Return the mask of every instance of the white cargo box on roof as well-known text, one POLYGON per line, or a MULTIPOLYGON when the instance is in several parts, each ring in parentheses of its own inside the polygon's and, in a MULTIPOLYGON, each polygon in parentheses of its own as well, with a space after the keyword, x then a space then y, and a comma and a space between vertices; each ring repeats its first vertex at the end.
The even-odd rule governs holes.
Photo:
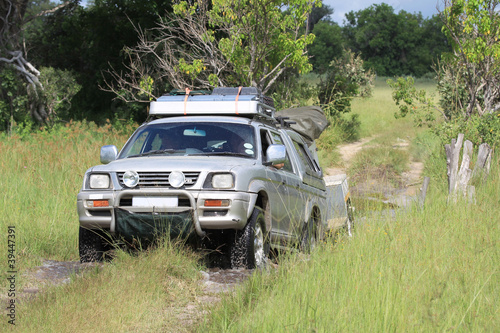
POLYGON ((195 94, 189 93, 182 95, 167 95, 160 97, 157 101, 151 102, 150 107, 149 114, 157 116, 194 115, 260 115, 268 117, 274 117, 274 105, 273 100, 261 94, 256 88, 250 87, 245 87, 237 88, 215 88, 211 94, 195 94))

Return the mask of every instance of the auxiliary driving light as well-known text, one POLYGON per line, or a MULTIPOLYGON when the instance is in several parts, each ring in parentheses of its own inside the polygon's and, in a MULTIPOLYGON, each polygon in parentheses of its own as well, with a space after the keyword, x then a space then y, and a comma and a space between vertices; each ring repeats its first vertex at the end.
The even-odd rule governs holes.
POLYGON ((175 188, 179 188, 185 184, 185 178, 184 174, 180 171, 172 171, 169 176, 169 182, 171 186, 175 188))
POLYGON ((137 172, 133 171, 126 171, 123 176, 123 182, 125 185, 126 186, 131 188, 136 187, 139 181, 139 176, 137 172))

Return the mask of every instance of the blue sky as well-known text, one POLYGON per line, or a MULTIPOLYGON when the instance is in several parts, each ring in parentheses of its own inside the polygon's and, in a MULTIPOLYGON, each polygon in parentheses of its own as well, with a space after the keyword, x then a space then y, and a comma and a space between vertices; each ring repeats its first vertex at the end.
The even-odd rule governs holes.
MULTIPOLYGON (((351 11, 356 11, 364 9, 373 4, 385 3, 393 7, 397 14, 401 9, 411 13, 421 12, 425 19, 437 13, 436 7, 439 3, 441 9, 443 0, 346 0, 323 0, 324 4, 328 5, 334 9, 334 14, 331 16, 334 21, 343 26, 343 21, 345 18, 345 14, 351 11)), ((88 0, 82 0, 80 5, 85 6, 88 0)))
POLYGON ((387 0, 383 1, 365 0, 323 0, 324 4, 328 5, 334 9, 334 14, 331 16, 334 21, 343 26, 343 21, 345 18, 345 14, 351 11, 356 11, 364 9, 376 3, 376 4, 385 3, 393 7, 396 14, 401 10, 412 13, 421 12, 425 19, 426 18, 438 13, 436 8, 437 4, 442 10, 442 0, 387 0))

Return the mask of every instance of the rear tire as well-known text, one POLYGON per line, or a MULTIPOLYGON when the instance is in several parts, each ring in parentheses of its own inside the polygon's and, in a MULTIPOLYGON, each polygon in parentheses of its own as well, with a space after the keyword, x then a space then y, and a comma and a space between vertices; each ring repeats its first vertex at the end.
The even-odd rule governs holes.
POLYGON ((269 255, 269 247, 270 249, 268 234, 265 229, 265 218, 263 210, 259 207, 255 207, 253 212, 245 227, 242 231, 236 231, 235 240, 231 248, 230 255, 232 269, 233 268, 243 267, 249 269, 260 268, 264 267, 267 262, 269 255))
POLYGON ((110 243, 109 236, 105 234, 104 230, 98 229, 88 229, 81 227, 79 229, 79 250, 80 260, 82 263, 89 262, 99 262, 103 261, 104 255, 109 248, 110 243))
POLYGON ((305 225, 303 230, 302 237, 300 245, 300 249, 302 252, 309 253, 316 247, 317 236, 317 232, 316 221, 312 215, 309 220, 306 225, 305 225))

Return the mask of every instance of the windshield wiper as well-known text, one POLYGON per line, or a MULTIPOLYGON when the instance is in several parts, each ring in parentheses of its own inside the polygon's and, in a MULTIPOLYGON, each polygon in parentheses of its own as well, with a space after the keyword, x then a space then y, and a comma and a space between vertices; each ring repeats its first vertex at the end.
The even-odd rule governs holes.
POLYGON ((169 148, 167 149, 153 150, 139 154, 127 156, 129 157, 126 158, 139 157, 153 155, 166 153, 171 154, 172 154, 179 151, 179 150, 169 148))
POLYGON ((253 157, 247 154, 234 152, 205 152, 207 153, 191 154, 188 155, 192 156, 200 156, 207 155, 211 156, 215 155, 228 156, 235 156, 249 158, 253 157))

